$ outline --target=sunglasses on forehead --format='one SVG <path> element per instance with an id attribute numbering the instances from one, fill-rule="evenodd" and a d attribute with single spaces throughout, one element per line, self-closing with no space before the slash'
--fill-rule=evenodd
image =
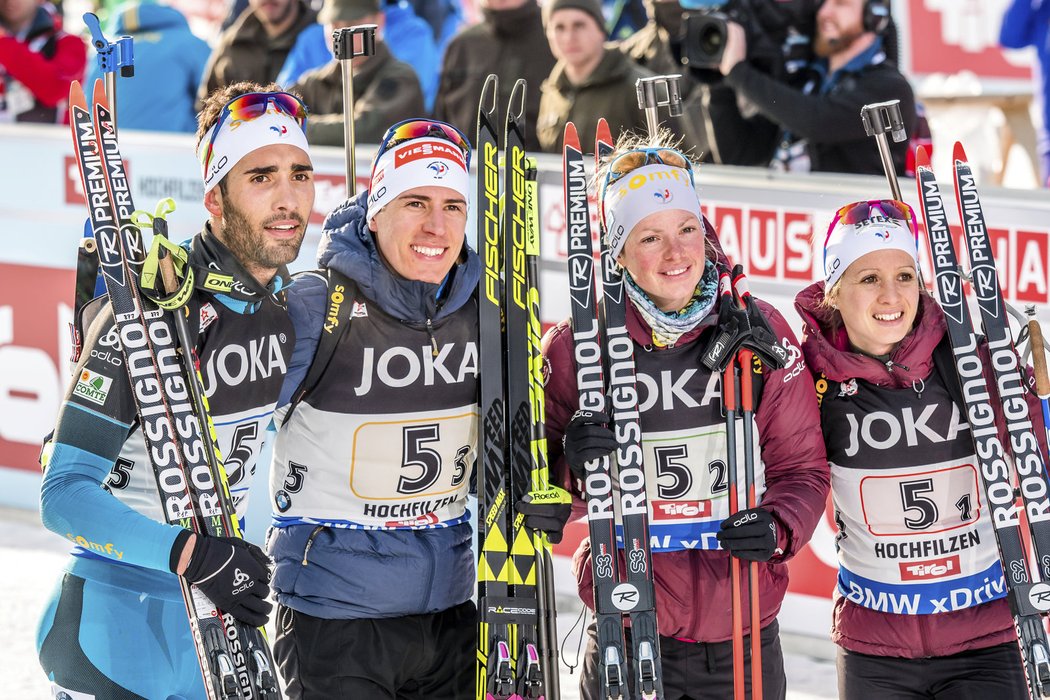
<path id="1" fill-rule="evenodd" d="M 897 220 L 907 223 L 910 228 L 914 228 L 915 216 L 911 207 L 906 203 L 896 200 L 884 199 L 886 200 L 864 200 L 845 205 L 837 211 L 831 225 L 832 230 L 840 222 L 850 225 L 859 224 L 878 216 L 889 219 Z"/>
<path id="2" fill-rule="evenodd" d="M 228 120 L 233 127 L 240 122 L 254 120 L 266 114 L 272 105 L 274 110 L 282 112 L 293 118 L 305 132 L 308 110 L 301 100 L 287 92 L 255 92 L 241 95 L 230 100 L 222 109 L 212 130 L 207 148 L 203 151 L 202 160 L 206 173 L 214 152 L 214 144 L 224 122 Z"/>
<path id="3" fill-rule="evenodd" d="M 448 141 L 459 147 L 463 154 L 469 170 L 471 146 L 465 135 L 453 126 L 449 124 L 434 120 L 413 119 L 400 122 L 390 127 L 383 137 L 376 155 L 376 160 L 390 148 L 407 141 L 425 137 L 443 139 Z"/>
<path id="4" fill-rule="evenodd" d="M 690 183 L 694 184 L 691 163 L 687 157 L 677 150 L 666 148 L 640 148 L 626 151 L 616 156 L 610 161 L 605 181 L 605 188 L 637 169 L 648 165 L 659 164 L 686 169 L 689 173 Z"/>

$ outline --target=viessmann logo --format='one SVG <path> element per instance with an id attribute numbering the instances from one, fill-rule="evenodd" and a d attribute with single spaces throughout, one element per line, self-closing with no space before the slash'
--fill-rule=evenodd
<path id="1" fill-rule="evenodd" d="M 958 554 L 946 557 L 921 562 L 899 563 L 900 572 L 902 581 L 928 580 L 960 574 L 960 558 Z"/>

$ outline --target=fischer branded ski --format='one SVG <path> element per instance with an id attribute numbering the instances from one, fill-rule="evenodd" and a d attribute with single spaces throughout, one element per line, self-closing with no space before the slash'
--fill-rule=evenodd
<path id="1" fill-rule="evenodd" d="M 73 140 L 99 256 L 132 389 L 167 522 L 213 536 L 237 536 L 237 522 L 221 462 L 209 459 L 215 432 L 206 437 L 199 418 L 207 408 L 194 406 L 192 384 L 200 381 L 187 356 L 180 357 L 177 331 L 172 329 L 172 316 L 139 292 L 138 284 L 145 255 L 141 233 L 131 220 L 134 206 L 101 81 L 96 81 L 93 110 L 89 108 L 80 84 L 72 83 L 69 104 Z M 219 610 L 198 588 L 179 578 L 208 699 L 279 699 L 271 654 L 260 633 Z M 165 387 L 160 393 L 150 387 Z M 163 449 L 173 443 L 178 449 Z"/>
<path id="2" fill-rule="evenodd" d="M 521 698 L 543 698 L 545 684 L 539 649 L 541 617 L 539 611 L 537 572 L 537 540 L 533 532 L 524 525 L 524 517 L 512 509 L 530 490 L 534 470 L 532 444 L 532 407 L 530 397 L 529 292 L 526 259 L 527 180 L 524 144 L 526 81 L 518 80 L 514 85 L 505 119 L 503 213 L 503 244 L 505 391 L 507 404 L 508 466 L 507 472 L 509 505 L 513 513 L 510 532 L 510 591 L 517 607 L 530 611 L 517 625 L 511 650 L 515 674 L 515 690 Z"/>
<path id="3" fill-rule="evenodd" d="M 978 464 L 1008 591 L 1007 596 L 1014 619 L 1029 692 L 1034 699 L 1050 695 L 1050 654 L 1042 615 L 1050 609 L 1050 502 L 1045 471 L 1028 413 L 1021 376 L 974 179 L 960 145 L 954 152 L 957 195 L 971 261 L 972 285 L 978 300 L 1014 456 L 1001 443 L 992 406 L 992 391 L 985 380 L 975 334 L 943 201 L 925 148 L 917 149 L 917 184 L 933 262 L 937 295 L 943 308 L 968 419 L 974 439 Z M 1023 523 L 1012 480 L 1015 467 L 1042 581 L 1033 580 L 1022 539 Z"/>

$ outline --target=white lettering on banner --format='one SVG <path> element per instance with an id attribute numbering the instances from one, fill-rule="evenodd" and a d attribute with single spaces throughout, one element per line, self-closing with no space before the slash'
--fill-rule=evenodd
<path id="1" fill-rule="evenodd" d="M 979 53 L 989 48 L 999 47 L 999 28 L 1002 22 L 1002 17 L 1010 3 L 1006 0 L 982 0 L 982 2 L 959 2 L 959 0 L 923 0 L 926 9 L 940 13 L 940 21 L 941 37 L 945 43 L 959 46 L 968 53 Z"/>
<path id="2" fill-rule="evenodd" d="M 436 358 L 430 346 L 422 346 L 416 351 L 403 347 L 390 348 L 382 352 L 377 360 L 375 356 L 376 348 L 364 347 L 361 382 L 354 390 L 356 395 L 363 396 L 371 390 L 374 380 L 385 386 L 393 388 L 402 388 L 413 385 L 422 377 L 424 386 L 433 386 L 437 384 L 458 384 L 478 375 L 478 356 L 476 343 L 470 342 L 465 345 L 459 366 L 450 368 L 446 365 L 449 355 L 456 344 L 444 344 L 440 348 Z"/>
<path id="3" fill-rule="evenodd" d="M 14 306 L 1 306 L 0 311 L 0 366 L 3 370 L 0 374 L 0 437 L 13 442 L 37 444 L 53 424 L 56 410 L 61 398 L 62 384 L 56 366 L 45 350 L 39 348 L 18 346 L 14 345 Z"/>

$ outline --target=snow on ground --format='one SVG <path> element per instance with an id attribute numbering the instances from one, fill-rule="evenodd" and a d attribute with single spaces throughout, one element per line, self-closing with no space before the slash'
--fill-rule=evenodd
<path id="1" fill-rule="evenodd" d="M 40 614 L 55 585 L 66 560 L 67 544 L 65 540 L 45 530 L 39 522 L 36 512 L 0 507 L 0 526 L 5 534 L 0 546 L 0 598 L 0 629 L 4 636 L 4 655 L 0 670 L 6 680 L 2 696 L 14 700 L 32 700 L 50 697 L 49 684 L 38 664 L 36 654 L 36 632 Z M 806 644 L 797 640 L 785 639 L 789 700 L 823 700 L 837 697 L 834 663 L 816 658 L 806 653 Z M 559 633 L 564 638 L 576 620 L 578 609 L 570 609 L 573 601 L 560 601 Z M 561 674 L 562 700 L 577 700 L 578 672 L 571 676 L 563 666 Z M 564 652 L 570 659 L 574 657 L 577 635 L 564 645 Z"/>

